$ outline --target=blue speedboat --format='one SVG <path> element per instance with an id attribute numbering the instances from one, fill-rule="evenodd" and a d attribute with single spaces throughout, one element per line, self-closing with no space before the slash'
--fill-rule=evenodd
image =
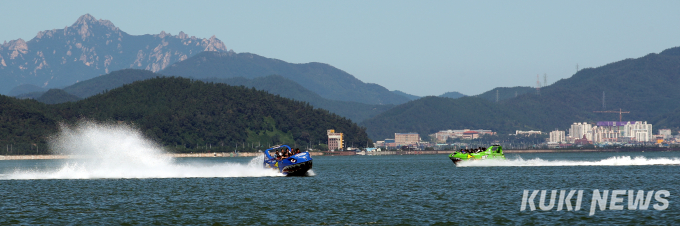
<path id="1" fill-rule="evenodd" d="M 309 152 L 303 152 L 284 158 L 277 159 L 277 158 L 272 156 L 272 152 L 293 151 L 288 145 L 279 145 L 268 149 L 264 153 L 265 157 L 264 162 L 264 167 L 274 169 L 287 176 L 304 176 L 312 167 L 312 160 L 311 156 Z"/>

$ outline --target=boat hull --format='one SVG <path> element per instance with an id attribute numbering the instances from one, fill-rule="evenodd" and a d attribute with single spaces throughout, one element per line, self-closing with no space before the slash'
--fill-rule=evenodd
<path id="1" fill-rule="evenodd" d="M 484 150 L 477 152 L 471 153 L 459 152 L 455 152 L 449 155 L 450 160 L 456 165 L 462 162 L 468 161 L 491 160 L 489 159 L 502 160 L 506 160 L 502 150 L 502 147 L 498 145 L 493 145 L 488 148 Z"/>
<path id="2" fill-rule="evenodd" d="M 283 167 L 282 172 L 284 175 L 289 176 L 303 176 L 307 175 L 307 172 L 312 169 L 313 164 L 312 160 L 310 160 L 305 162 L 297 164 L 287 166 Z"/>
<path id="3" fill-rule="evenodd" d="M 290 147 L 286 145 L 280 145 L 269 149 L 264 152 L 265 157 L 264 162 L 264 167 L 273 169 L 278 171 L 284 175 L 289 176 L 305 176 L 309 170 L 311 170 L 313 165 L 311 156 L 309 152 L 302 152 L 280 160 L 271 156 L 269 152 L 274 150 L 278 150 L 293 151 Z"/>

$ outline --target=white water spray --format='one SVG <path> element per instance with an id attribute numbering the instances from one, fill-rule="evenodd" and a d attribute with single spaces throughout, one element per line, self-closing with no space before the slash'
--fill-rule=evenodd
<path id="1" fill-rule="evenodd" d="M 61 126 L 60 133 L 49 140 L 52 153 L 68 155 L 73 158 L 57 169 L 53 170 L 32 170 L 18 169 L 11 173 L 3 175 L 4 179 L 83 179 L 106 178 L 178 178 L 201 177 L 247 177 L 282 176 L 282 174 L 270 169 L 262 168 L 263 156 L 254 158 L 247 164 L 227 163 L 205 164 L 179 164 L 171 157 L 157 144 L 145 138 L 140 131 L 127 125 L 119 124 L 104 124 L 87 121 L 81 121 L 75 127 Z"/>
<path id="2" fill-rule="evenodd" d="M 494 160 L 472 161 L 462 161 L 456 166 L 463 167 L 489 167 L 493 166 L 510 167 L 539 166 L 628 166 L 651 165 L 680 165 L 680 158 L 650 158 L 650 159 L 640 156 L 633 158 L 629 156 L 618 156 L 616 157 L 611 157 L 606 159 L 591 161 L 581 161 L 559 160 L 545 160 L 538 158 L 526 160 L 521 158 L 508 160 Z"/>

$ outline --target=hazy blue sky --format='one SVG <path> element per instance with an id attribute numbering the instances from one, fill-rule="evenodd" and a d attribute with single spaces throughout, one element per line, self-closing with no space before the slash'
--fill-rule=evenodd
<path id="1" fill-rule="evenodd" d="M 136 1 L 3 1 L 0 5 L 0 42 L 21 38 L 30 41 L 39 31 L 70 26 L 81 15 L 89 13 L 98 19 L 110 20 L 123 31 L 133 35 L 156 34 L 163 30 L 176 36 L 181 30 L 191 36 L 207 38 L 215 34 L 229 48 L 237 52 L 248 52 L 293 63 L 320 62 L 330 64 L 351 74 L 365 82 L 379 84 L 391 90 L 398 90 L 417 95 L 438 95 L 450 91 L 457 91 L 469 95 L 475 95 L 499 86 L 536 86 L 536 74 L 547 74 L 549 84 L 573 75 L 577 64 L 581 67 L 596 67 L 628 58 L 636 58 L 680 45 L 680 1 L 392 1 Z"/>

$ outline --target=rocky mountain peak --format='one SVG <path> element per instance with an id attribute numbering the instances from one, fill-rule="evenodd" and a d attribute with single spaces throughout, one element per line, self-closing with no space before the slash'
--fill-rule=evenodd
<path id="1" fill-rule="evenodd" d="M 207 43 L 205 50 L 204 48 L 204 51 L 228 51 L 227 47 L 224 45 L 225 44 L 218 39 L 217 39 L 215 35 L 213 35 L 210 39 L 206 40 L 203 41 Z"/>
<path id="2" fill-rule="evenodd" d="M 183 40 L 186 39 L 190 38 L 189 37 L 187 34 L 182 31 L 180 31 L 178 37 L 179 38 Z"/>
<path id="3" fill-rule="evenodd" d="M 26 43 L 23 39 L 19 38 L 20 39 L 10 41 L 9 43 L 5 43 L 3 46 L 3 47 L 7 47 L 7 49 L 11 50 L 15 50 L 24 51 L 28 49 L 28 47 Z"/>
<path id="4" fill-rule="evenodd" d="M 106 28 L 106 29 L 114 32 L 120 29 L 114 25 L 111 21 L 102 19 L 98 20 L 90 14 L 85 14 L 77 19 L 77 21 L 69 28 L 77 31 L 81 35 L 83 39 L 89 36 L 93 36 L 91 29 L 95 26 L 100 26 Z"/>
<path id="5" fill-rule="evenodd" d="M 87 24 L 91 24 L 95 22 L 97 22 L 96 18 L 89 14 L 89 13 L 84 15 L 83 15 L 78 18 L 77 20 L 72 26 Z"/>
<path id="6" fill-rule="evenodd" d="M 97 19 L 88 13 L 79 17 L 73 24 L 62 29 L 56 29 L 41 31 L 30 42 L 22 39 L 0 42 L 0 93 L 6 93 L 14 87 L 21 84 L 30 84 L 41 87 L 51 88 L 61 86 L 65 86 L 116 70 L 127 68 L 145 69 L 156 72 L 176 62 L 184 60 L 198 53 L 205 51 L 213 51 L 224 52 L 228 51 L 225 45 L 213 35 L 211 38 L 197 38 L 181 32 L 175 36 L 167 32 L 163 31 L 155 35 L 130 35 L 122 31 L 109 20 Z"/>

